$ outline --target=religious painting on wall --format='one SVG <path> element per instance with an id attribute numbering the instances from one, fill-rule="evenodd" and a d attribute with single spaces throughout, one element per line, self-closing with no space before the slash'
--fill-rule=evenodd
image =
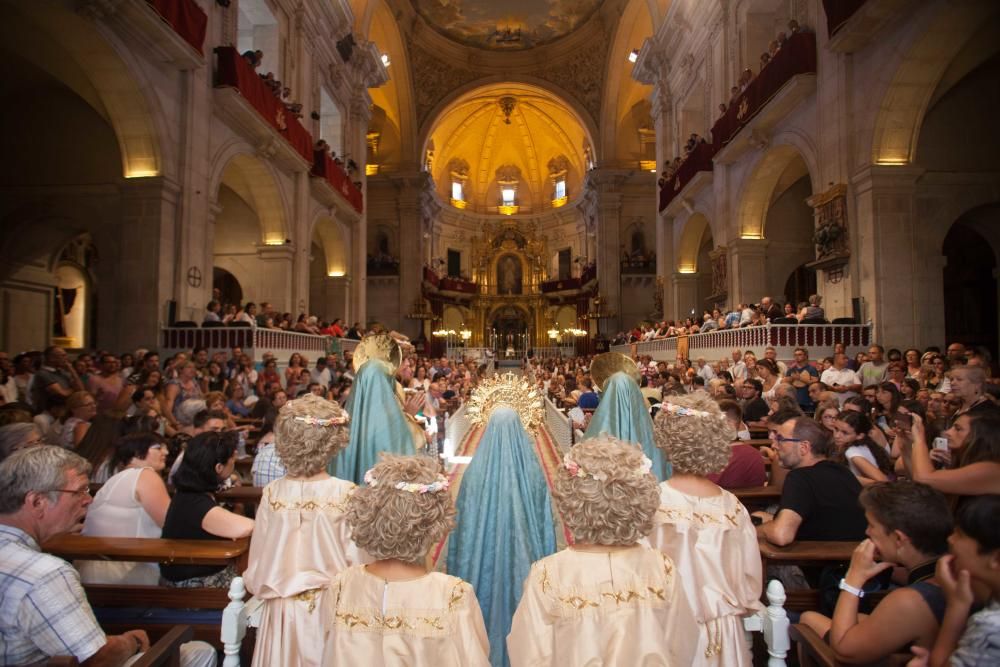
<path id="1" fill-rule="evenodd" d="M 463 44 L 479 48 L 501 50 L 521 50 L 551 42 L 567 34 L 584 23 L 601 4 L 601 0 L 509 0 L 499 3 L 488 0 L 415 0 L 414 5 L 420 15 L 435 29 L 446 36 Z"/>
<path id="2" fill-rule="evenodd" d="M 520 260 L 516 255 L 510 254 L 506 254 L 499 258 L 497 265 L 497 278 L 498 294 L 503 295 L 518 295 L 522 294 L 522 269 Z"/>

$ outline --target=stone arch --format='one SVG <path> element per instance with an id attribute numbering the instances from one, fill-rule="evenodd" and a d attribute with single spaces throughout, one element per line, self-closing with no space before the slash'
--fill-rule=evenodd
<path id="1" fill-rule="evenodd" d="M 324 274 L 331 277 L 341 277 L 351 274 L 351 254 L 348 234 L 343 225 L 334 218 L 324 215 L 317 218 L 312 225 L 312 233 L 310 237 L 314 242 L 318 240 L 323 251 L 326 264 Z"/>
<path id="2" fill-rule="evenodd" d="M 708 218 L 701 213 L 696 212 L 687 219 L 682 230 L 678 247 L 677 260 L 675 270 L 679 273 L 697 273 L 705 267 L 699 267 L 698 256 L 706 229 L 711 233 L 711 228 Z"/>
<path id="3" fill-rule="evenodd" d="M 392 8 L 385 0 L 369 0 L 360 15 L 356 19 L 356 25 L 360 32 L 367 40 L 376 44 L 381 53 L 390 56 L 389 80 L 380 87 L 367 89 L 372 103 L 385 110 L 391 123 L 397 130 L 401 139 L 398 157 L 398 164 L 418 164 L 423 154 L 416 149 L 423 144 L 417 141 L 417 118 L 412 94 L 413 84 L 408 53 Z"/>
<path id="4" fill-rule="evenodd" d="M 633 139 L 620 136 L 626 131 L 633 130 L 630 112 L 639 101 L 647 100 L 653 87 L 643 84 L 631 77 L 632 65 L 627 56 L 632 50 L 641 48 L 644 41 L 654 34 L 653 16 L 660 14 L 659 8 L 647 0 L 629 0 L 623 10 L 617 25 L 609 53 L 600 120 L 601 124 L 600 144 L 595 145 L 602 160 L 623 160 L 622 147 L 639 145 L 638 136 Z M 664 7 L 662 14 L 667 13 Z"/>
<path id="5" fill-rule="evenodd" d="M 0 36 L 5 48 L 26 58 L 71 89 L 106 117 L 116 136 L 121 156 L 122 175 L 126 178 L 156 176 L 163 173 L 165 163 L 173 164 L 172 160 L 165 160 L 164 151 L 169 152 L 168 158 L 173 158 L 168 141 L 161 141 L 160 136 L 166 136 L 166 123 L 160 116 L 157 104 L 147 98 L 145 91 L 153 90 L 138 69 L 129 65 L 129 58 L 122 56 L 128 51 L 110 32 L 98 28 L 94 23 L 78 13 L 47 3 L 5 3 L 6 20 L 0 28 Z"/>
<path id="6" fill-rule="evenodd" d="M 256 213 L 260 226 L 260 243 L 278 245 L 290 237 L 291 232 L 286 213 L 287 205 L 274 168 L 268 163 L 260 160 L 251 154 L 243 142 L 234 139 L 222 147 L 212 162 L 212 177 L 210 181 L 210 192 L 217 194 L 223 184 L 238 194 Z"/>
<path id="7" fill-rule="evenodd" d="M 964 2 L 960 3 L 939 3 L 940 11 L 926 19 L 926 28 L 902 54 L 876 112 L 870 161 L 875 164 L 896 165 L 908 164 L 914 161 L 922 123 L 937 88 L 948 67 L 967 42 L 955 36 L 976 34 L 977 28 L 1000 9 L 995 3 Z"/>
<path id="8" fill-rule="evenodd" d="M 736 219 L 737 223 L 735 232 L 737 238 L 758 239 L 766 238 L 765 222 L 775 189 L 791 165 L 800 160 L 814 185 L 817 181 L 818 174 L 812 150 L 803 150 L 804 145 L 802 137 L 780 136 L 775 145 L 762 154 L 745 179 L 739 199 Z"/>

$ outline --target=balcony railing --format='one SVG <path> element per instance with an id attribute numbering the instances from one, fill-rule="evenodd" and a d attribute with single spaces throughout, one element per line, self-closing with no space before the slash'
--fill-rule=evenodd
<path id="1" fill-rule="evenodd" d="M 325 151 L 314 151 L 312 160 L 313 164 L 312 174 L 327 181 L 332 188 L 346 199 L 357 212 L 361 213 L 363 209 L 363 195 L 350 179 L 348 173 L 330 157 L 329 153 Z"/>
<path id="2" fill-rule="evenodd" d="M 758 358 L 762 357 L 767 347 L 774 347 L 779 359 L 788 360 L 793 358 L 795 348 L 803 347 L 809 350 L 812 360 L 832 355 L 834 343 L 844 343 L 849 356 L 867 350 L 871 342 L 871 325 L 777 325 L 771 324 L 763 326 L 717 331 L 615 346 L 611 350 L 635 356 L 649 355 L 656 360 L 674 361 L 679 355 L 690 360 L 702 357 L 711 362 L 730 358 L 731 350 L 753 351 Z"/>
<path id="3" fill-rule="evenodd" d="M 815 74 L 817 61 L 815 33 L 809 32 L 800 32 L 790 36 L 784 45 L 744 91 L 731 102 L 725 114 L 717 120 L 712 129 L 713 142 L 717 153 L 721 151 L 782 89 L 794 77 L 801 74 Z"/>
<path id="4" fill-rule="evenodd" d="M 174 31 L 201 55 L 205 38 L 208 19 L 207 15 L 194 0 L 146 0 L 167 23 L 172 27 Z"/>
<path id="5" fill-rule="evenodd" d="M 270 126 L 290 144 L 296 153 L 310 164 L 314 162 L 313 140 L 310 134 L 297 119 L 272 92 L 253 68 L 231 45 L 215 48 L 218 60 L 216 87 L 234 88 L 259 115 Z"/>
<path id="6" fill-rule="evenodd" d="M 659 209 L 661 213 L 670 203 L 699 172 L 706 171 L 711 172 L 713 168 L 712 159 L 717 149 L 717 145 L 706 143 L 698 144 L 680 165 L 672 178 L 660 188 Z"/>
<path id="7" fill-rule="evenodd" d="M 284 366 L 292 353 L 297 352 L 313 361 L 320 356 L 333 352 L 340 353 L 353 350 L 359 341 L 355 340 L 252 327 L 170 327 L 161 330 L 161 353 L 168 355 L 190 351 L 197 347 L 205 347 L 211 354 L 218 351 L 228 353 L 237 346 L 254 361 L 261 361 L 265 352 L 274 354 L 280 366 Z"/>
<path id="8" fill-rule="evenodd" d="M 561 291 L 566 291 L 583 289 L 592 281 L 596 279 L 597 273 L 596 264 L 589 264 L 583 270 L 579 277 L 545 281 L 540 283 L 540 290 L 543 294 Z"/>

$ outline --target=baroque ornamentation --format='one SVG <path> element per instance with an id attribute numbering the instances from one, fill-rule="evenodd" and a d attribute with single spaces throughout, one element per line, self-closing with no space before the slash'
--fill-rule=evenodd
<path id="1" fill-rule="evenodd" d="M 812 268 L 824 270 L 829 274 L 838 272 L 849 260 L 850 256 L 848 217 L 847 219 L 846 183 L 833 186 L 826 191 L 808 198 L 807 203 L 814 208 L 816 228 L 813 239 L 816 250 L 816 260 L 808 265 Z"/>
<path id="2" fill-rule="evenodd" d="M 470 421 L 476 425 L 485 425 L 496 408 L 507 407 L 518 413 L 522 426 L 527 430 L 534 431 L 544 419 L 544 404 L 543 399 L 527 380 L 509 373 L 496 375 L 481 382 L 472 393 L 467 409 Z"/>
<path id="3" fill-rule="evenodd" d="M 414 101 L 419 125 L 423 124 L 433 107 L 448 96 L 449 92 L 478 78 L 479 74 L 464 68 L 460 68 L 440 59 L 426 51 L 411 40 L 408 45 L 412 72 L 411 79 L 420 82 L 420 86 L 414 86 Z"/>

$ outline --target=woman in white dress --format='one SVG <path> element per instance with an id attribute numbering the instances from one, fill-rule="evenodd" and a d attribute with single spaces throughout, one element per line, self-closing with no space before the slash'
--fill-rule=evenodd
<path id="1" fill-rule="evenodd" d="M 157 433 L 139 432 L 121 438 L 111 465 L 112 470 L 120 469 L 99 490 L 87 512 L 83 532 L 84 536 L 158 538 L 170 503 L 170 498 L 161 474 L 165 466 L 167 451 L 166 443 Z M 83 583 L 95 584 L 157 585 L 159 581 L 159 567 L 154 563 L 95 561 L 81 561 L 76 563 Z"/>

